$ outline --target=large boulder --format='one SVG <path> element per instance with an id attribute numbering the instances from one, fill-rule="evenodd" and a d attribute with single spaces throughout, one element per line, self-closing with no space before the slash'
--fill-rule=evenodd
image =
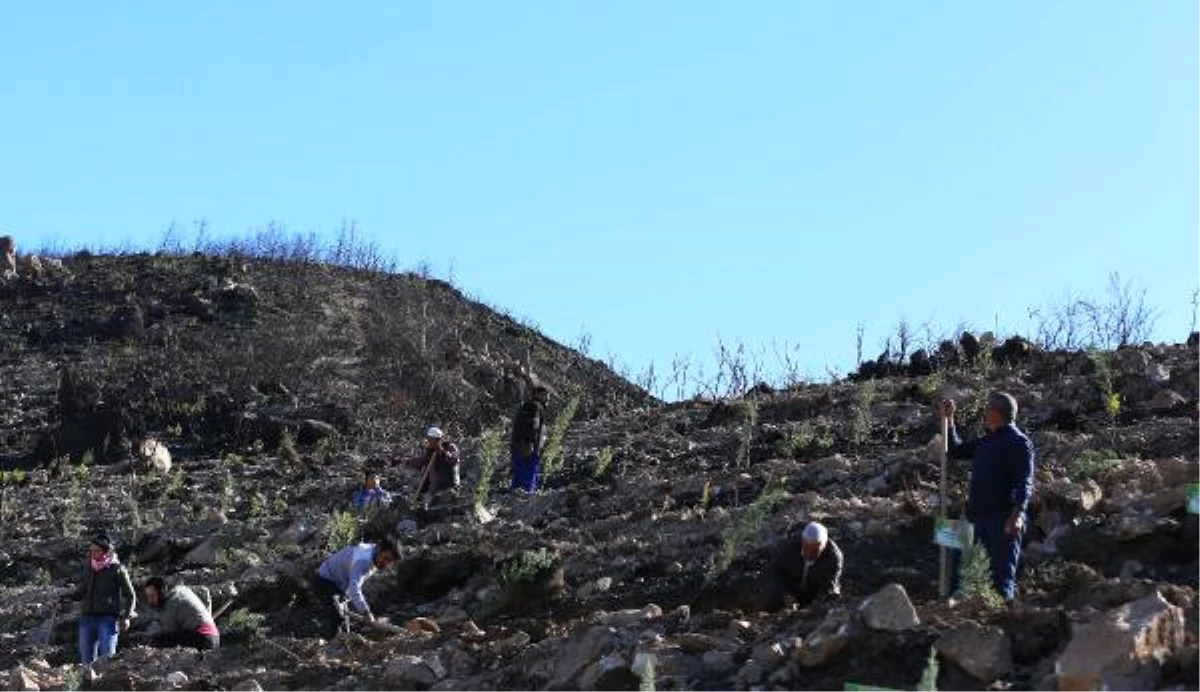
<path id="1" fill-rule="evenodd" d="M 919 626 L 920 622 L 916 611 L 903 586 L 892 582 L 863 601 L 859 609 L 860 616 L 867 627 L 876 630 L 896 632 L 912 629 Z"/>
<path id="2" fill-rule="evenodd" d="M 1047 485 L 1044 490 L 1046 502 L 1052 506 L 1070 511 L 1074 513 L 1089 512 L 1098 504 L 1103 497 L 1103 491 L 1096 481 L 1089 478 L 1081 482 L 1075 482 L 1065 478 L 1058 478 Z"/>
<path id="3" fill-rule="evenodd" d="M 1150 410 L 1157 413 L 1165 413 L 1187 404 L 1187 399 L 1171 389 L 1161 389 L 1152 397 L 1148 403 Z"/>
<path id="4" fill-rule="evenodd" d="M 1013 663 L 1011 645 L 1008 637 L 1002 629 L 992 626 L 984 626 L 972 621 L 967 621 L 941 637 L 936 644 L 936 649 L 942 656 L 982 682 L 989 683 L 1011 671 Z"/>
<path id="5" fill-rule="evenodd" d="M 1182 648 L 1185 642 L 1184 611 L 1165 600 L 1159 592 L 1129 603 L 1106 613 L 1094 621 L 1076 625 L 1070 642 L 1055 664 L 1059 690 L 1132 689 L 1155 689 L 1160 676 L 1162 663 Z"/>
<path id="6" fill-rule="evenodd" d="M 603 655 L 612 651 L 617 647 L 618 639 L 617 632 L 613 628 L 604 626 L 592 626 L 579 635 L 566 640 L 560 650 L 549 687 L 553 689 L 569 689 L 593 663 L 598 661 Z"/>
<path id="7" fill-rule="evenodd" d="M 402 655 L 389 662 L 383 672 L 382 677 L 383 682 L 393 689 L 411 689 L 415 686 L 427 687 L 437 682 L 438 678 L 433 669 L 420 657 L 411 655 Z"/>
<path id="8" fill-rule="evenodd" d="M 794 659 L 802 666 L 811 668 L 824 665 L 846 648 L 855 635 L 853 616 L 846 608 L 835 608 L 830 610 L 825 619 L 814 631 L 804 638 L 793 654 Z"/>

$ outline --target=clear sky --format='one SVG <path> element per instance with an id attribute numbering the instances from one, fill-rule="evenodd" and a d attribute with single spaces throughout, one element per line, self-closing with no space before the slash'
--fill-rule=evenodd
<path id="1" fill-rule="evenodd" d="M 1070 292 L 1099 293 L 1113 270 L 1143 285 L 1160 310 L 1159 337 L 1179 341 L 1187 335 L 1198 278 L 1198 79 L 1198 6 L 1194 0 L 1127 1 L 713 2 L 694 0 L 300 2 L 296 1 L 114 2 L 7 3 L 0 29 L 0 227 L 23 243 L 157 243 L 167 226 L 206 218 L 216 233 L 238 233 L 274 220 L 296 231 L 332 231 L 348 218 L 409 266 L 426 259 L 468 290 L 530 319 L 566 343 L 588 332 L 595 351 L 638 367 L 679 354 L 707 355 L 719 336 L 758 346 L 790 341 L 812 374 L 853 365 L 855 325 L 864 322 L 872 353 L 898 319 L 1019 329 L 1029 307 Z"/>

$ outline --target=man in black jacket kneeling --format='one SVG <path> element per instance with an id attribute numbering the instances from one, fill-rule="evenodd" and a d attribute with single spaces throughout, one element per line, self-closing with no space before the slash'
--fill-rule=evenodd
<path id="1" fill-rule="evenodd" d="M 810 522 L 798 536 L 789 537 L 780 543 L 767 576 L 761 605 L 764 610 L 778 610 L 784 606 L 788 594 L 794 598 L 798 606 L 803 607 L 822 601 L 835 599 L 840 596 L 840 581 L 843 564 L 843 555 L 836 543 L 829 538 L 827 528 L 818 522 Z"/>

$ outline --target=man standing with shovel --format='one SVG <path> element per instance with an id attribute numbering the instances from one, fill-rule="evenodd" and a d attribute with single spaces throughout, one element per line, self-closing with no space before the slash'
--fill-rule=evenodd
<path id="1" fill-rule="evenodd" d="M 983 414 L 986 435 L 966 442 L 959 437 L 954 420 L 956 408 L 953 399 L 943 399 L 939 406 L 939 413 L 948 423 L 948 454 L 951 459 L 972 460 L 966 517 L 974 525 L 976 542 L 983 546 L 990 557 L 993 583 L 996 590 L 1006 602 L 1011 603 L 1016 596 L 1017 572 L 1028 503 L 1032 492 L 1035 452 L 1032 442 L 1015 424 L 1018 407 L 1015 399 L 1007 393 L 993 392 L 988 398 Z"/>

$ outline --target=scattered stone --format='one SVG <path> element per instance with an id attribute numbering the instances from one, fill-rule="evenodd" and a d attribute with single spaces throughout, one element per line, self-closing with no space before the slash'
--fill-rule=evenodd
<path id="1" fill-rule="evenodd" d="M 1162 389 L 1155 394 L 1148 403 L 1149 408 L 1156 413 L 1162 413 L 1167 412 L 1187 403 L 1186 399 L 1175 391 L 1168 389 Z"/>
<path id="2" fill-rule="evenodd" d="M 1065 478 L 1060 478 L 1053 481 L 1046 487 L 1045 492 L 1050 500 L 1058 506 L 1077 512 L 1090 512 L 1100 501 L 1103 497 L 1103 491 L 1096 481 L 1090 478 L 1080 482 L 1075 482 Z"/>
<path id="3" fill-rule="evenodd" d="M 436 635 L 442 632 L 440 625 L 436 622 L 428 618 L 422 617 L 417 617 L 409 620 L 406 624 L 405 629 L 412 634 L 431 634 Z"/>
<path id="4" fill-rule="evenodd" d="M 433 685 L 438 679 L 433 670 L 419 657 L 411 655 L 401 655 L 389 663 L 383 671 L 382 680 L 385 684 L 396 689 L 408 689 L 415 685 L 425 687 Z"/>
<path id="5" fill-rule="evenodd" d="M 778 643 L 771 643 L 767 644 L 761 644 L 755 647 L 751 655 L 751 660 L 757 662 L 767 669 L 772 669 L 785 660 L 786 656 L 783 646 Z"/>
<path id="6" fill-rule="evenodd" d="M 731 673 L 737 666 L 735 659 L 735 652 L 726 650 L 713 650 L 705 653 L 702 658 L 702 662 L 705 669 L 708 673 L 715 675 L 725 675 Z"/>
<path id="7" fill-rule="evenodd" d="M 166 676 L 165 680 L 167 684 L 173 688 L 180 688 L 187 684 L 189 680 L 188 676 L 183 671 L 174 671 Z"/>
<path id="8" fill-rule="evenodd" d="M 579 598 L 586 599 L 598 594 L 605 593 L 611 589 L 613 582 L 612 577 L 602 577 L 587 583 L 581 587 L 578 594 Z"/>
<path id="9" fill-rule="evenodd" d="M 859 609 L 863 621 L 870 629 L 897 632 L 912 629 L 919 626 L 920 622 L 916 611 L 903 586 L 895 583 L 884 586 L 880 591 L 864 600 Z"/>
<path id="10" fill-rule="evenodd" d="M 187 553 L 184 557 L 182 562 L 185 565 L 197 567 L 210 567 L 216 565 L 217 561 L 217 546 L 214 538 L 208 538 Z"/>
<path id="11" fill-rule="evenodd" d="M 1056 666 L 1058 689 L 1063 690 L 1130 689 L 1157 689 L 1163 663 L 1185 645 L 1184 611 L 1165 600 L 1159 592 L 1152 595 L 1111 610 L 1092 622 L 1076 625 L 1067 648 L 1058 659 Z"/>
<path id="12" fill-rule="evenodd" d="M 978 680 L 988 683 L 1010 672 L 1013 664 L 1011 644 L 1008 637 L 1003 630 L 997 627 L 981 625 L 969 620 L 943 636 L 936 643 L 937 651 L 948 660 L 954 663 Z"/>
<path id="13" fill-rule="evenodd" d="M 675 638 L 675 643 L 683 651 L 690 654 L 702 654 L 722 647 L 724 643 L 721 639 L 706 634 L 698 633 L 684 633 Z"/>
<path id="14" fill-rule="evenodd" d="M 136 460 L 140 469 L 144 472 L 154 472 L 160 474 L 166 474 L 170 472 L 172 465 L 172 460 L 169 450 L 164 444 L 153 438 L 145 438 L 136 446 Z"/>
<path id="15" fill-rule="evenodd" d="M 248 679 L 239 683 L 238 683 L 232 688 L 234 692 L 263 692 L 263 688 L 257 680 L 253 679 Z"/>
<path id="16" fill-rule="evenodd" d="M 818 667 L 829 661 L 846 648 L 854 634 L 851 613 L 843 607 L 830 610 L 822 624 L 805 638 L 794 654 L 795 660 L 804 667 Z"/>
<path id="17" fill-rule="evenodd" d="M 617 644 L 616 633 L 612 628 L 598 625 L 589 628 L 582 634 L 570 638 L 562 648 L 551 676 L 550 689 L 564 689 L 571 685 L 589 666 Z"/>
<path id="18" fill-rule="evenodd" d="M 654 604 L 650 604 L 640 609 L 628 609 L 614 612 L 602 613 L 597 619 L 597 623 L 614 626 L 631 626 L 647 620 L 661 618 L 663 614 L 662 608 Z"/>

